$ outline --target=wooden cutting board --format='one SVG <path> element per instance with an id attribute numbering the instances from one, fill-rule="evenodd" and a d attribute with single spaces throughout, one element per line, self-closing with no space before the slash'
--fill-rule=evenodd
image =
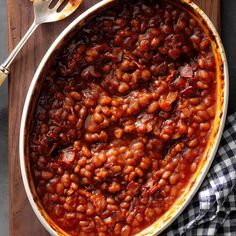
<path id="1" fill-rule="evenodd" d="M 26 196 L 20 173 L 19 160 L 18 140 L 21 115 L 26 94 L 30 83 L 36 69 L 46 51 L 59 33 L 77 16 L 82 12 L 100 0 L 84 0 L 84 2 L 77 12 L 67 19 L 57 23 L 54 23 L 41 26 L 25 46 L 11 68 L 11 75 L 9 81 L 9 144 L 8 148 L 9 168 L 9 190 L 10 194 L 9 199 L 9 215 L 10 235 L 15 236 L 42 236 L 49 235 L 40 223 L 33 212 Z M 32 6 L 29 0 L 7 0 L 8 6 L 8 24 L 9 46 L 9 51 L 11 51 L 29 27 L 33 20 L 33 11 Z M 210 17 L 219 31 L 220 29 L 220 0 L 194 0 Z"/>

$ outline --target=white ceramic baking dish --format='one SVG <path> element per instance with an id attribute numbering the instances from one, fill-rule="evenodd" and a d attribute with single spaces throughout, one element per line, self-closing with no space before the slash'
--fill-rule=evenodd
<path id="1" fill-rule="evenodd" d="M 197 191 L 205 177 L 209 169 L 214 158 L 221 138 L 227 112 L 228 94 L 228 69 L 227 62 L 223 46 L 220 38 L 215 28 L 212 23 L 202 10 L 190 0 L 169 0 L 169 1 L 179 5 L 193 15 L 208 33 L 212 39 L 212 48 L 213 46 L 217 64 L 217 114 L 214 123 L 213 128 L 207 148 L 201 160 L 196 172 L 180 197 L 176 201 L 172 207 L 159 219 L 152 225 L 137 235 L 156 235 L 160 233 L 170 225 L 182 212 L 191 200 Z M 25 101 L 20 130 L 20 161 L 21 171 L 25 189 L 26 192 L 31 205 L 35 213 L 42 224 L 48 231 L 52 235 L 68 235 L 53 222 L 43 208 L 36 193 L 30 170 L 29 157 L 29 131 L 30 123 L 34 109 L 40 90 L 42 82 L 42 78 L 45 73 L 58 52 L 72 36 L 94 16 L 101 12 L 108 7 L 117 3 L 119 0 L 103 0 L 85 12 L 72 22 L 60 35 L 51 46 L 42 60 L 33 78 Z"/>

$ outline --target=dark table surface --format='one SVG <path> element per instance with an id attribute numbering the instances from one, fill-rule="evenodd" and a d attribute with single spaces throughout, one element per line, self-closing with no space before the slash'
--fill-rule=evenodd
<path id="1" fill-rule="evenodd" d="M 7 148 L 7 125 L 8 127 L 7 118 L 7 111 L 8 113 L 7 104 L 8 99 L 7 86 L 7 82 L 0 89 L 0 155 L 0 202 L 1 206 L 0 211 L 0 235 L 5 236 L 9 235 L 8 224 L 8 182 L 7 175 L 8 177 Z M 229 108 L 228 113 L 233 113 L 236 109 L 236 64 L 235 60 L 236 56 L 236 0 L 222 0 L 222 23 L 221 32 L 223 43 L 225 47 L 229 65 L 230 81 L 230 85 Z M 6 4 L 4 0 L 0 0 L 0 58 L 1 62 L 6 56 L 7 52 L 7 41 L 6 18 Z"/>

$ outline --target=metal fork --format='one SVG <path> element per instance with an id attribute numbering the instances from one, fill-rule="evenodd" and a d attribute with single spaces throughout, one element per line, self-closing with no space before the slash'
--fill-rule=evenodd
<path id="1" fill-rule="evenodd" d="M 65 18 L 71 14 L 78 8 L 82 1 L 83 0 L 35 0 L 33 1 L 34 11 L 34 22 L 15 48 L 11 53 L 4 63 L 0 66 L 0 86 L 1 86 L 5 79 L 8 77 L 9 73 L 9 67 L 23 46 L 40 24 L 46 23 L 53 22 L 61 20 Z"/>

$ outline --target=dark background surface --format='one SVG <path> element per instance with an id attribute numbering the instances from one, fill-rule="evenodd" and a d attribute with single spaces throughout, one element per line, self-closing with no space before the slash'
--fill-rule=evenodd
<path id="1" fill-rule="evenodd" d="M 5 236 L 9 235 L 8 224 L 8 178 L 7 147 L 7 129 L 8 125 L 7 120 L 7 114 L 8 110 L 7 108 L 8 102 L 7 83 L 6 81 L 0 89 L 0 235 Z M 222 14 L 221 12 L 222 19 L 221 32 L 223 43 L 225 47 L 229 65 L 230 81 L 229 109 L 228 113 L 233 113 L 236 109 L 236 0 L 222 0 Z M 0 61 L 3 61 L 7 54 L 7 46 L 6 13 L 6 5 L 5 0 L 0 0 Z"/>
<path id="2" fill-rule="evenodd" d="M 8 97 L 7 99 L 8 91 L 8 86 L 7 81 L 0 89 L 0 235 L 5 236 L 9 235 L 8 224 L 8 176 L 8 172 L 7 141 L 7 125 L 8 127 L 7 118 L 7 105 Z M 5 0 L 0 0 L 0 63 L 4 59 L 7 53 L 7 45 L 6 14 L 6 5 Z"/>

